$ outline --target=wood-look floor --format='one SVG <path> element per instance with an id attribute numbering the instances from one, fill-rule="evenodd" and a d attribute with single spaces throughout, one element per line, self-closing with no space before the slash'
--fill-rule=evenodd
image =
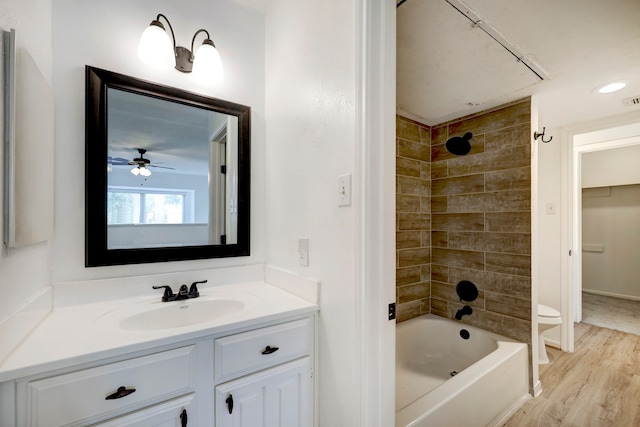
<path id="1" fill-rule="evenodd" d="M 628 427 L 640 426 L 640 336 L 621 332 L 581 323 L 576 325 L 575 332 L 576 344 L 574 353 L 564 353 L 559 350 L 547 347 L 552 364 L 540 365 L 540 374 L 543 390 L 541 395 L 531 400 L 503 425 L 503 427 L 552 427 L 556 426 L 577 427 L 597 427 L 601 426 Z"/>

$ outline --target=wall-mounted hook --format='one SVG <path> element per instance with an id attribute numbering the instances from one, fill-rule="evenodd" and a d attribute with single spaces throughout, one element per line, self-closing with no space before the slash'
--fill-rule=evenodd
<path id="1" fill-rule="evenodd" d="M 533 135 L 535 140 L 536 140 L 539 138 L 541 138 L 541 140 L 543 143 L 547 143 L 551 141 L 553 137 L 551 135 L 548 140 L 545 140 L 544 138 L 546 129 L 544 126 L 543 129 L 542 133 L 540 133 L 536 131 Z"/>

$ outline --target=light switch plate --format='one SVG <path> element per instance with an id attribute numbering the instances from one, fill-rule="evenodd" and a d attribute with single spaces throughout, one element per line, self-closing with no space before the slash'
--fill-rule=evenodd
<path id="1" fill-rule="evenodd" d="M 338 206 L 351 206 L 351 174 L 346 174 L 338 177 Z"/>
<path id="2" fill-rule="evenodd" d="M 298 259 L 299 265 L 304 266 L 309 266 L 309 238 L 298 238 Z"/>

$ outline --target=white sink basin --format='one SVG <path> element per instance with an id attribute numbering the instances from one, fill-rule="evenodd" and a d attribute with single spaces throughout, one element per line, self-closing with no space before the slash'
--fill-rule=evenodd
<path id="1" fill-rule="evenodd" d="M 119 324 L 120 329 L 127 330 L 149 330 L 168 329 L 188 326 L 200 323 L 213 321 L 226 316 L 234 314 L 240 311 L 245 307 L 241 301 L 222 299 L 213 299 L 211 300 L 188 300 L 163 303 L 167 305 L 158 308 L 140 313 L 124 318 Z"/>
<path id="2" fill-rule="evenodd" d="M 160 303 L 160 302 L 137 304 L 112 311 L 96 320 L 97 325 L 114 327 L 121 330 L 130 331 L 149 331 L 162 330 L 185 327 L 203 323 L 212 322 L 237 313 L 245 309 L 245 303 L 236 299 L 217 298 L 213 299 L 195 299 Z"/>

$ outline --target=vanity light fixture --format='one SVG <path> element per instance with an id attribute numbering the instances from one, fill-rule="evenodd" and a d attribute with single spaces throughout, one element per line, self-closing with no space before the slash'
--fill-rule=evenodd
<path id="1" fill-rule="evenodd" d="M 141 37 L 138 49 L 138 56 L 147 64 L 160 67 L 173 66 L 179 71 L 186 73 L 193 73 L 200 79 L 217 83 L 223 80 L 223 71 L 220 56 L 207 30 L 199 29 L 193 36 L 190 49 L 176 45 L 175 35 L 169 20 L 162 14 L 158 14 L 156 19 L 146 28 Z M 206 33 L 206 38 L 193 54 L 196 36 L 201 33 Z M 171 31 L 172 41 L 160 20 L 161 16 L 166 21 Z"/>

